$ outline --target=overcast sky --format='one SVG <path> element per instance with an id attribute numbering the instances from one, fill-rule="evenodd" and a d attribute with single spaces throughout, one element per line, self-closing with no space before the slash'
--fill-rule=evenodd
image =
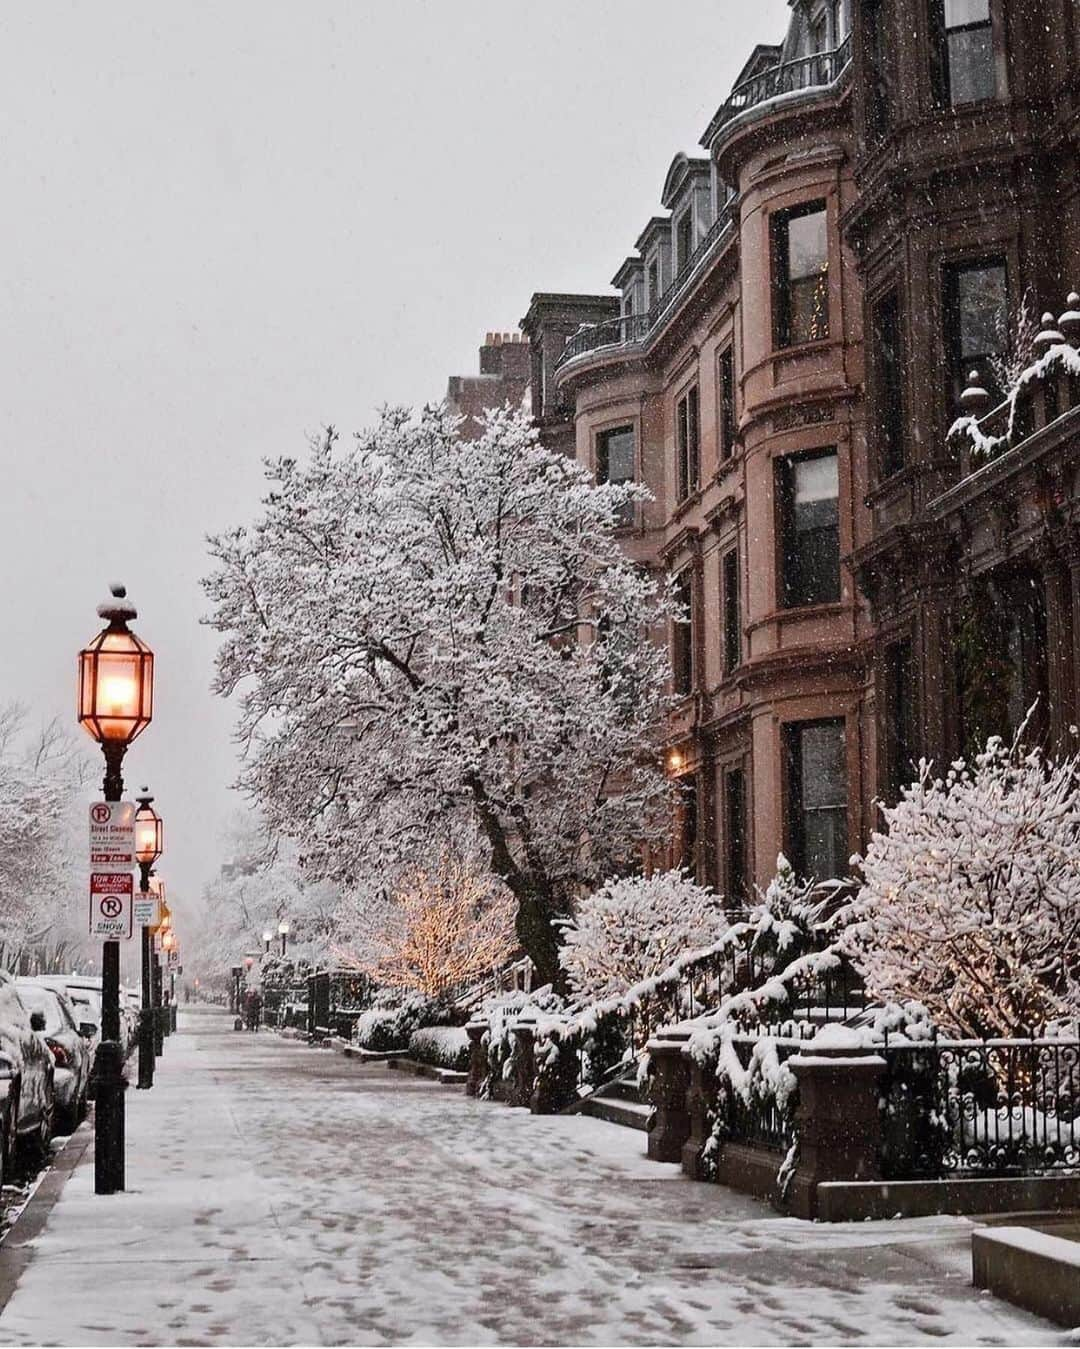
<path id="1" fill-rule="evenodd" d="M 231 0 L 70 4 L 12 0 L 0 7 L 0 267 L 2 271 L 0 544 L 6 576 L 0 696 L 30 703 L 36 715 L 73 717 L 75 652 L 99 627 L 94 610 L 113 578 L 125 581 L 141 615 L 135 626 L 158 653 L 157 718 L 128 756 L 128 787 L 150 781 L 167 821 L 167 855 L 162 868 L 174 895 L 197 892 L 221 863 L 219 831 L 236 765 L 229 708 L 209 694 L 215 635 L 200 627 L 205 533 L 252 516 L 261 490 L 261 457 L 296 452 L 327 422 L 349 432 L 369 422 L 381 402 L 415 403 L 443 395 L 448 374 L 473 371 L 485 330 L 516 328 L 533 290 L 602 291 L 652 212 L 673 153 L 692 149 L 754 43 L 781 40 L 788 0 L 543 0 Z"/>

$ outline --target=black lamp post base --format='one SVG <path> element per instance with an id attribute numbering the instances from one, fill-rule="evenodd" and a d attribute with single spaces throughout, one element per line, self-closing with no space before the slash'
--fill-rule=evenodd
<path id="1" fill-rule="evenodd" d="M 123 1048 L 117 1040 L 105 1040 L 99 1044 L 95 1064 L 95 1194 L 111 1194 L 123 1190 L 125 1183 L 125 1111 L 124 1094 L 127 1084 L 123 1074 Z"/>

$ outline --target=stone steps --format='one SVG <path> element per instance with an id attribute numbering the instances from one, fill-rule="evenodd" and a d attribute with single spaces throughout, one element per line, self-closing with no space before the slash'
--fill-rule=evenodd
<path id="1" fill-rule="evenodd" d="M 582 1102 L 579 1113 L 647 1133 L 653 1110 L 652 1105 L 643 1101 L 635 1078 L 617 1080 L 605 1086 L 595 1095 Z"/>

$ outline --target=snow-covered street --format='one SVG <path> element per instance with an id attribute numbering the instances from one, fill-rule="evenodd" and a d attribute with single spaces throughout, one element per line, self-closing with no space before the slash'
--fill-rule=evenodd
<path id="1" fill-rule="evenodd" d="M 456 1091 L 277 1038 L 234 1033 L 223 1011 L 181 1011 L 180 1033 L 169 1040 L 153 1091 L 128 1093 L 128 1193 L 95 1198 L 90 1150 L 69 1181 L 33 1248 L 33 1259 L 0 1319 L 0 1343 L 89 1344 L 669 1343 L 718 1344 L 957 1341 L 992 1344 L 1064 1343 L 1062 1333 L 969 1287 L 969 1222 L 950 1218 L 854 1226 L 809 1225 L 775 1216 L 754 1201 L 683 1179 L 677 1168 L 648 1163 L 640 1134 L 585 1118 L 538 1118 L 498 1105 L 469 1101 Z"/>

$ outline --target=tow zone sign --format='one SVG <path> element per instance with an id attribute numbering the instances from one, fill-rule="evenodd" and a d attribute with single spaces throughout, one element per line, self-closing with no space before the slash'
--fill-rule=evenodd
<path id="1" fill-rule="evenodd" d="M 127 940 L 133 936 L 133 875 L 129 872 L 92 872 L 90 879 L 89 935 L 107 940 Z"/>

